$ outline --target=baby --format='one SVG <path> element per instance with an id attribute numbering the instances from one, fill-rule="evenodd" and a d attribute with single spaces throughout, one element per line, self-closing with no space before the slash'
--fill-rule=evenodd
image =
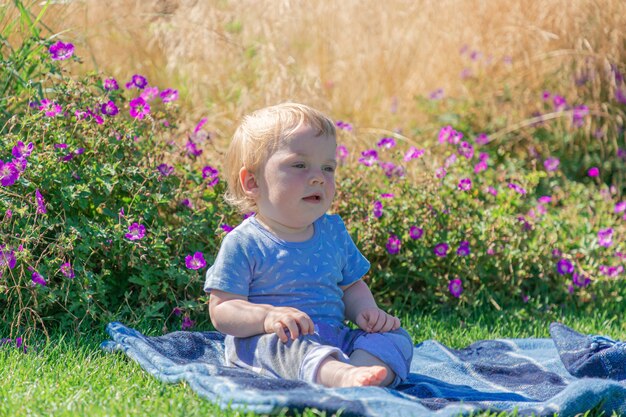
<path id="1" fill-rule="evenodd" d="M 246 117 L 236 131 L 226 155 L 224 171 L 228 185 L 226 199 L 243 213 L 254 212 L 224 238 L 214 264 L 207 272 L 204 290 L 210 293 L 209 309 L 211 320 L 216 329 L 226 334 L 226 363 L 273 377 L 302 380 L 330 387 L 366 386 L 396 386 L 408 375 L 413 349 L 411 338 L 400 326 L 399 319 L 379 309 L 363 277 L 371 265 L 355 246 L 340 216 L 327 214 L 335 195 L 336 134 L 333 122 L 320 112 L 301 104 L 286 103 L 259 110 Z M 359 329 L 347 327 L 344 320 L 352 321 Z"/>

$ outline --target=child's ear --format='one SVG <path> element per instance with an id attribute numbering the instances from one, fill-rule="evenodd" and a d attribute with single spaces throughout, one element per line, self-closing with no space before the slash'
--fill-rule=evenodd
<path id="1" fill-rule="evenodd" d="M 258 194 L 259 188 L 256 179 L 255 174 L 249 171 L 245 167 L 240 169 L 239 173 L 239 177 L 242 188 L 244 192 L 248 197 L 255 198 Z"/>

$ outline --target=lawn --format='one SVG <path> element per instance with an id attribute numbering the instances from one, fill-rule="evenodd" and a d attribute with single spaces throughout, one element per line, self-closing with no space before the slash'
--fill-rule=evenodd
<path id="1" fill-rule="evenodd" d="M 13 416 L 136 416 L 239 416 L 256 414 L 221 410 L 218 406 L 200 398 L 184 384 L 169 385 L 159 382 L 122 354 L 107 354 L 100 350 L 99 344 L 108 338 L 103 329 L 95 329 L 87 334 L 77 335 L 51 332 L 49 343 L 42 339 L 29 346 L 26 354 L 8 344 L 0 348 L 0 415 Z M 435 339 L 449 346 L 459 348 L 481 339 L 531 337 L 548 337 L 548 325 L 553 321 L 559 321 L 583 333 L 601 333 L 623 340 L 626 336 L 626 324 L 620 319 L 621 315 L 599 311 L 593 314 L 587 314 L 577 311 L 551 311 L 529 315 L 528 310 L 517 309 L 509 311 L 476 311 L 467 315 L 457 313 L 404 316 L 403 322 L 416 343 L 429 339 Z M 326 414 L 307 409 L 302 415 L 312 417 Z M 147 325 L 140 328 L 147 334 L 158 334 Z"/>

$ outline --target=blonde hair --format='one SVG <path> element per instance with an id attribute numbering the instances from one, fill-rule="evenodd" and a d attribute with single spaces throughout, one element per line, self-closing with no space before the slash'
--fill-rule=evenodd
<path id="1" fill-rule="evenodd" d="M 333 121 L 322 113 L 306 105 L 288 102 L 260 109 L 244 117 L 234 134 L 232 140 L 226 153 L 223 172 L 226 178 L 228 188 L 224 197 L 227 202 L 237 208 L 240 212 L 245 213 L 256 210 L 256 203 L 245 194 L 240 182 L 239 173 L 242 168 L 257 174 L 259 169 L 274 151 L 279 147 L 281 143 L 289 139 L 296 130 L 303 125 L 309 126 L 317 131 L 316 137 L 321 136 L 337 136 Z"/>

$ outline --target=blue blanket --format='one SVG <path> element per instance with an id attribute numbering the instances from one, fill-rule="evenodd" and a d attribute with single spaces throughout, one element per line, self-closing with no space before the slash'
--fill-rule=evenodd
<path id="1" fill-rule="evenodd" d="M 303 382 L 266 378 L 248 371 L 224 365 L 223 336 L 216 332 L 174 332 L 161 336 L 150 337 L 115 321 L 106 327 L 111 339 L 101 346 L 108 352 L 122 351 L 157 379 L 170 383 L 184 381 L 199 395 L 222 406 L 269 414 L 278 412 L 286 407 L 297 410 L 312 407 L 332 413 L 342 409 L 342 416 L 453 416 L 481 410 L 510 411 L 517 409 L 520 415 L 534 414 L 544 416 L 558 413 L 562 416 L 573 416 L 591 409 L 610 413 L 626 414 L 626 344 L 602 336 L 582 335 L 561 324 L 553 323 L 550 328 L 551 338 L 501 339 L 479 341 L 463 349 L 451 349 L 431 339 L 415 345 L 410 377 L 394 390 L 375 387 L 341 388 L 325 388 Z"/>

